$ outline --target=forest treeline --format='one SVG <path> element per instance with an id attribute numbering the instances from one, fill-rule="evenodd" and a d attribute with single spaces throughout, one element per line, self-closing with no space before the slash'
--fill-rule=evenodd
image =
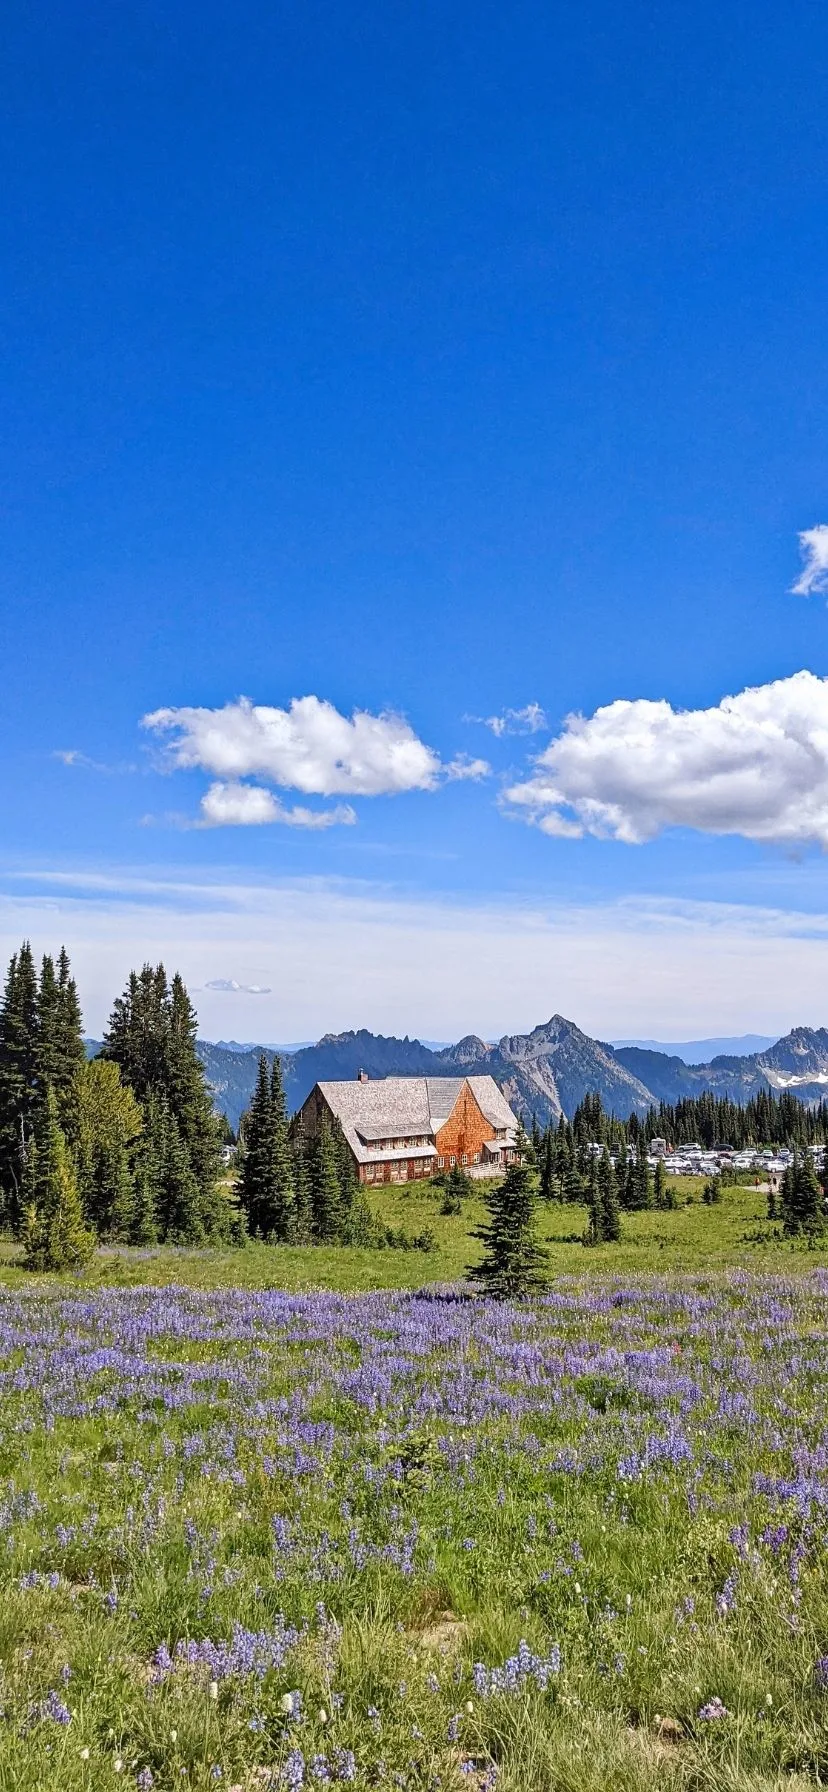
<path id="1" fill-rule="evenodd" d="M 578 1143 L 593 1141 L 607 1144 L 611 1152 L 623 1145 L 634 1148 L 641 1135 L 648 1142 L 659 1136 L 674 1148 L 696 1143 L 706 1150 L 718 1145 L 738 1149 L 785 1146 L 793 1149 L 828 1142 L 828 1102 L 806 1107 L 791 1091 L 761 1090 L 744 1105 L 708 1092 L 670 1104 L 661 1102 L 641 1117 L 634 1113 L 625 1121 L 605 1113 L 598 1094 L 586 1094 L 570 1121 L 564 1120 L 552 1131 L 570 1135 Z"/>
<path id="2" fill-rule="evenodd" d="M 97 1241 L 206 1243 L 231 1240 L 238 1219 L 219 1186 L 220 1148 L 227 1126 L 215 1115 L 196 1047 L 196 1017 L 181 977 L 168 978 L 162 964 L 131 973 L 124 993 L 115 1001 L 101 1052 L 92 1061 L 86 1058 L 78 993 L 65 949 L 37 965 L 26 941 L 8 964 L 0 1013 L 0 1222 L 5 1232 L 22 1240 L 31 1267 L 59 1267 L 86 1259 Z"/>
<path id="3" fill-rule="evenodd" d="M 429 1249 L 430 1234 L 409 1236 L 374 1222 L 357 1182 L 341 1130 L 323 1126 L 311 1144 L 297 1127 L 289 1129 L 278 1058 L 270 1073 L 262 1056 L 256 1092 L 241 1128 L 234 1182 L 223 1176 L 221 1146 L 233 1137 L 223 1116 L 216 1114 L 196 1046 L 197 1019 L 182 978 L 150 965 L 130 974 L 125 990 L 115 1001 L 99 1054 L 87 1059 L 79 997 L 65 948 L 37 964 L 26 941 L 8 964 L 0 1010 L 0 1230 L 24 1244 L 24 1261 L 32 1268 L 80 1267 L 98 1243 L 242 1244 L 248 1235 L 274 1242 L 391 1244 Z"/>

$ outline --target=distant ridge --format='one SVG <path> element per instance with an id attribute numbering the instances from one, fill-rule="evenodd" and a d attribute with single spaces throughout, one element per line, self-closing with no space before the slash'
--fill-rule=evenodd
<path id="1" fill-rule="evenodd" d="M 685 1042 L 667 1042 L 650 1039 L 637 1039 L 627 1038 L 613 1041 L 614 1049 L 632 1047 L 679 1058 L 689 1065 L 708 1063 L 718 1055 L 754 1055 L 765 1051 L 776 1043 L 778 1035 L 745 1034 L 731 1037 L 717 1037 Z"/>

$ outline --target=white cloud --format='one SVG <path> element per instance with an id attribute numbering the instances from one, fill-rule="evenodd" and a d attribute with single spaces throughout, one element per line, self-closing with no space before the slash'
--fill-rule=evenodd
<path id="1" fill-rule="evenodd" d="M 276 823 L 316 831 L 339 825 L 353 825 L 357 819 L 354 810 L 348 805 L 338 805 L 332 810 L 315 811 L 301 805 L 288 808 L 267 788 L 235 782 L 215 782 L 201 799 L 202 826 L 258 826 Z"/>
<path id="2" fill-rule="evenodd" d="M 792 588 L 793 593 L 804 595 L 828 591 L 828 524 L 819 524 L 813 528 L 799 533 L 799 544 L 804 563 L 802 572 Z"/>
<path id="3" fill-rule="evenodd" d="M 422 742 L 404 718 L 388 711 L 378 715 L 358 710 L 348 719 L 330 703 L 312 695 L 292 700 L 288 709 L 256 704 L 244 697 L 216 709 L 188 707 L 160 709 L 144 717 L 142 725 L 153 732 L 172 736 L 167 757 L 176 768 L 200 768 L 225 781 L 257 775 L 282 788 L 292 788 L 307 794 L 372 796 L 435 788 L 442 770 L 438 754 Z"/>
<path id="4" fill-rule="evenodd" d="M 716 835 L 737 834 L 753 840 L 782 843 L 816 842 L 828 849 L 828 681 L 805 671 L 725 698 L 714 708 L 676 712 L 667 700 L 617 700 L 597 710 L 592 717 L 569 716 L 560 735 L 536 758 L 530 777 L 505 791 L 504 801 L 548 834 L 572 837 L 588 834 L 636 845 L 652 839 L 669 827 L 685 827 Z"/>
<path id="5" fill-rule="evenodd" d="M 465 754 L 458 754 L 445 768 L 445 775 L 448 781 L 477 781 L 488 777 L 491 773 L 491 767 L 487 761 L 481 758 L 472 758 Z"/>
<path id="6" fill-rule="evenodd" d="M 51 756 L 68 768 L 78 768 L 106 774 L 119 774 L 136 772 L 137 768 L 134 764 L 124 762 L 113 764 L 97 761 L 79 749 L 60 749 L 54 751 Z"/>
<path id="7" fill-rule="evenodd" d="M 450 1039 L 472 1030 L 487 1038 L 524 1030 L 559 1010 L 595 1036 L 698 1037 L 749 1030 L 782 1033 L 794 1024 L 824 1025 L 828 1019 L 828 917 L 775 907 L 637 897 L 601 903 L 494 899 L 486 904 L 428 896 L 414 900 L 380 886 L 329 884 L 317 878 L 282 884 L 198 881 L 188 874 L 67 871 L 6 875 L 0 879 L 0 964 L 29 936 L 37 953 L 55 949 L 65 939 L 78 978 L 87 1029 L 97 1037 L 130 969 L 147 959 L 180 969 L 196 998 L 204 1037 L 249 1036 L 250 996 L 226 987 L 221 970 L 232 962 L 239 985 L 272 987 L 256 1001 L 258 1037 L 307 1039 L 362 1024 L 378 1032 Z"/>
<path id="8" fill-rule="evenodd" d="M 207 991 L 232 994 L 241 994 L 257 996 L 269 995 L 273 992 L 270 987 L 261 985 L 240 983 L 234 979 L 220 978 L 208 979 L 203 988 Z"/>
<path id="9" fill-rule="evenodd" d="M 508 708 L 500 714 L 487 717 L 468 716 L 463 719 L 472 722 L 480 722 L 491 730 L 498 739 L 508 735 L 537 733 L 548 727 L 547 717 L 541 706 L 536 702 L 531 702 L 519 709 Z"/>

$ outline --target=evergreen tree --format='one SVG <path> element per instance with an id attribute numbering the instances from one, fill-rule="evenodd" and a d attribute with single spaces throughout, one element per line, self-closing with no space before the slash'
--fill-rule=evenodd
<path id="1" fill-rule="evenodd" d="M 107 1232 L 114 1240 L 127 1243 L 132 1241 L 135 1213 L 136 1192 L 135 1183 L 125 1148 L 117 1144 L 108 1148 L 102 1158 L 102 1186 L 105 1196 L 108 1213 Z M 100 1237 L 103 1229 L 98 1228 Z"/>
<path id="2" fill-rule="evenodd" d="M 2 1196 L 2 1221 L 15 1230 L 20 1222 L 22 1183 L 27 1145 L 32 1136 L 40 1091 L 38 1080 L 38 1000 L 37 983 L 30 945 L 25 941 L 9 963 L 0 1017 L 0 1192 Z"/>
<path id="3" fill-rule="evenodd" d="M 667 1190 L 667 1180 L 664 1162 L 659 1158 L 656 1163 L 653 1181 L 653 1206 L 658 1210 L 664 1210 L 668 1207 Z"/>
<path id="4" fill-rule="evenodd" d="M 562 1199 L 568 1203 L 582 1203 L 585 1197 L 584 1184 L 573 1157 L 570 1161 L 564 1175 L 562 1194 Z"/>
<path id="5" fill-rule="evenodd" d="M 615 1174 L 608 1150 L 605 1147 L 598 1167 L 597 1178 L 597 1196 L 600 1201 L 603 1227 L 603 1236 L 606 1242 L 617 1242 L 621 1236 L 617 1184 Z"/>
<path id="6" fill-rule="evenodd" d="M 558 1198 L 562 1203 L 566 1198 L 566 1182 L 572 1163 L 572 1155 L 565 1117 L 561 1115 L 559 1121 L 555 1142 L 555 1176 Z"/>
<path id="7" fill-rule="evenodd" d="M 61 1270 L 68 1268 L 82 1268 L 94 1251 L 95 1235 L 85 1224 L 71 1155 L 57 1118 L 57 1104 L 53 1092 L 49 1088 L 35 1143 L 34 1201 L 28 1205 L 24 1217 L 24 1261 L 27 1268 Z"/>
<path id="8" fill-rule="evenodd" d="M 271 1084 L 265 1054 L 259 1056 L 256 1084 L 250 1107 L 243 1118 L 240 1128 L 236 1186 L 237 1199 L 246 1217 L 249 1234 L 255 1238 L 266 1238 L 268 1221 L 273 1205 L 273 1156 L 271 1148 L 272 1128 Z"/>
<path id="9" fill-rule="evenodd" d="M 590 1244 L 601 1244 L 605 1238 L 604 1207 L 603 1201 L 604 1185 L 603 1176 L 599 1184 L 598 1170 L 594 1156 L 591 1161 L 590 1172 L 586 1187 L 586 1201 L 589 1218 L 587 1238 Z"/>
<path id="10" fill-rule="evenodd" d="M 278 1242 L 285 1242 L 292 1236 L 294 1211 L 293 1162 L 289 1139 L 287 1116 L 279 1055 L 273 1059 L 270 1086 L 269 1139 L 270 1158 L 269 1173 L 269 1205 L 265 1220 L 264 1232 L 266 1236 Z"/>
<path id="11" fill-rule="evenodd" d="M 616 1194 L 619 1207 L 625 1208 L 627 1204 L 627 1194 L 629 1167 L 626 1142 L 622 1139 L 617 1154 L 615 1168 Z"/>
<path id="12" fill-rule="evenodd" d="M 292 1138 L 294 1206 L 293 1214 L 294 1236 L 295 1242 L 302 1244 L 311 1242 L 313 1235 L 313 1213 L 308 1155 L 308 1144 L 300 1114 L 295 1121 Z"/>
<path id="13" fill-rule="evenodd" d="M 647 1160 L 646 1142 L 643 1133 L 639 1133 L 636 1145 L 636 1155 L 630 1166 L 627 1183 L 626 1200 L 621 1203 L 632 1210 L 643 1210 L 652 1207 L 652 1181 Z"/>
<path id="14" fill-rule="evenodd" d="M 39 1091 L 43 1092 L 49 1086 L 55 1090 L 56 1098 L 59 1075 L 59 1047 L 57 1017 L 59 997 L 57 980 L 53 959 L 48 954 L 42 957 L 39 983 L 37 993 L 37 1021 L 36 1072 Z"/>
<path id="15" fill-rule="evenodd" d="M 539 1195 L 543 1201 L 548 1202 L 555 1198 L 556 1190 L 555 1163 L 555 1148 L 551 1128 L 547 1128 L 543 1140 L 540 1157 L 540 1164 Z"/>
<path id="16" fill-rule="evenodd" d="M 792 1163 L 783 1180 L 783 1197 L 782 1201 L 783 1229 L 786 1235 L 793 1236 L 801 1233 L 812 1234 L 821 1230 L 825 1222 L 825 1214 L 823 1193 L 814 1169 L 811 1154 L 805 1150 L 801 1155 L 795 1151 Z"/>
<path id="17" fill-rule="evenodd" d="M 180 1244 L 201 1244 L 209 1234 L 204 1222 L 202 1196 L 176 1116 L 167 1106 L 161 1125 L 163 1149 L 160 1155 L 161 1183 L 159 1213 L 162 1235 L 165 1241 Z"/>
<path id="18" fill-rule="evenodd" d="M 169 985 L 164 967 L 145 965 L 140 973 L 131 973 L 124 994 L 115 1001 L 102 1056 L 119 1065 L 122 1076 L 144 1107 L 155 1101 L 164 1115 L 165 1148 L 157 1156 L 161 1184 L 157 1204 L 161 1235 L 185 1243 L 230 1236 L 233 1212 L 218 1186 L 219 1156 L 218 1135 L 203 1069 L 196 1051 L 196 1017 L 180 975 L 176 974 Z M 163 1186 L 166 1177 L 173 1178 L 170 1187 Z"/>
<path id="19" fill-rule="evenodd" d="M 541 1153 L 542 1137 L 536 1113 L 533 1111 L 532 1117 L 531 1138 L 531 1160 L 534 1167 L 539 1167 L 541 1159 Z"/>
<path id="20" fill-rule="evenodd" d="M 65 947 L 61 947 L 57 963 L 57 998 L 54 1017 L 53 1071 L 52 1076 L 61 1124 L 69 1143 L 74 1145 L 77 1135 L 77 1082 L 86 1062 L 86 1051 L 83 1036 L 82 1016 L 75 981 L 71 974 L 70 963 Z"/>
<path id="21" fill-rule="evenodd" d="M 322 1113 L 310 1153 L 309 1176 L 314 1240 L 319 1243 L 339 1242 L 342 1237 L 343 1223 L 340 1163 L 333 1131 L 326 1114 Z"/>
<path id="22" fill-rule="evenodd" d="M 525 1160 L 527 1143 L 523 1129 L 519 1124 L 515 1142 L 515 1160 L 508 1167 L 502 1182 L 492 1185 L 484 1197 L 489 1220 L 471 1234 L 485 1245 L 483 1260 L 468 1270 L 469 1279 L 479 1282 L 487 1293 L 497 1298 L 522 1298 L 539 1290 L 545 1285 L 544 1267 L 548 1253 L 537 1243 L 534 1221 L 534 1178 L 530 1166 Z"/>
<path id="23" fill-rule="evenodd" d="M 157 1119 L 150 1113 L 147 1126 L 140 1141 L 133 1177 L 133 1197 L 129 1224 L 128 1243 L 137 1246 L 150 1246 L 158 1242 L 158 1206 L 161 1190 L 161 1178 L 157 1155 Z"/>

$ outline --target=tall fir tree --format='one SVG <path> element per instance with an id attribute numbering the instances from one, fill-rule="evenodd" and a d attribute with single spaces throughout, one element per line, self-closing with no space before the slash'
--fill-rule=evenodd
<path id="1" fill-rule="evenodd" d="M 18 953 L 14 954 L 9 964 L 0 1015 L 0 1192 L 2 1196 L 2 1221 L 14 1231 L 19 1226 L 22 1202 L 22 1186 L 28 1142 L 31 1138 L 42 1092 L 38 1076 L 38 1047 L 39 1043 L 37 979 L 29 941 L 24 941 Z"/>
<path id="2" fill-rule="evenodd" d="M 555 1150 L 551 1126 L 546 1131 L 543 1139 L 540 1156 L 539 1196 L 545 1203 L 555 1199 L 556 1189 L 555 1164 Z"/>
<path id="3" fill-rule="evenodd" d="M 294 1205 L 293 1221 L 295 1242 L 299 1244 L 311 1243 L 313 1236 L 313 1212 L 307 1139 L 300 1113 L 294 1122 L 292 1138 Z"/>
<path id="4" fill-rule="evenodd" d="M 822 1230 L 825 1224 L 824 1196 L 814 1168 L 811 1155 L 807 1150 L 800 1153 L 795 1150 L 792 1162 L 783 1179 L 781 1201 L 784 1234 L 794 1236 L 802 1233 L 812 1235 Z"/>
<path id="5" fill-rule="evenodd" d="M 621 1235 L 617 1182 L 609 1152 L 605 1147 L 598 1166 L 597 1177 L 597 1185 L 601 1208 L 604 1241 L 611 1243 L 617 1242 Z"/>
<path id="6" fill-rule="evenodd" d="M 286 1242 L 292 1237 L 294 1226 L 294 1195 L 293 1158 L 290 1145 L 287 1115 L 280 1060 L 277 1054 L 273 1060 L 270 1083 L 270 1202 L 265 1235 L 276 1242 Z"/>
<path id="7" fill-rule="evenodd" d="M 658 1210 L 664 1210 L 668 1207 L 667 1182 L 665 1167 L 662 1158 L 657 1158 L 653 1178 L 653 1206 Z"/>
<path id="8" fill-rule="evenodd" d="M 594 1245 L 603 1243 L 605 1238 L 603 1191 L 603 1179 L 599 1180 L 598 1165 L 593 1154 L 590 1164 L 590 1172 L 586 1183 L 585 1196 L 589 1219 L 588 1224 L 587 1241 Z"/>
<path id="9" fill-rule="evenodd" d="M 652 1179 L 647 1160 L 647 1150 L 645 1136 L 639 1132 L 635 1155 L 628 1168 L 626 1191 L 626 1199 L 620 1203 L 632 1210 L 645 1210 L 652 1206 L 653 1192 Z"/>
<path id="10" fill-rule="evenodd" d="M 249 1233 L 252 1238 L 266 1238 L 268 1221 L 272 1206 L 273 1161 L 271 1148 L 272 1126 L 271 1085 L 266 1056 L 261 1053 L 258 1062 L 256 1083 L 250 1106 L 243 1118 L 240 1128 L 236 1184 L 236 1197 L 245 1216 Z"/>
<path id="11" fill-rule="evenodd" d="M 123 1077 L 144 1107 L 154 1100 L 163 1112 L 164 1148 L 157 1154 L 161 1182 L 157 1204 L 160 1233 L 183 1243 L 230 1237 L 233 1214 L 218 1185 L 219 1157 L 218 1133 L 202 1066 L 196 1051 L 196 1018 L 181 976 L 175 975 L 170 986 L 163 964 L 131 973 L 124 994 L 115 1001 L 101 1055 L 119 1065 Z"/>
<path id="12" fill-rule="evenodd" d="M 47 1270 L 81 1269 L 89 1260 L 95 1248 L 95 1235 L 85 1222 L 71 1153 L 59 1124 L 56 1099 L 50 1087 L 38 1122 L 33 1154 L 36 1171 L 34 1182 L 34 1200 L 27 1205 L 23 1220 L 24 1262 L 27 1268 Z"/>
<path id="13" fill-rule="evenodd" d="M 519 1299 L 540 1291 L 546 1282 L 544 1270 L 548 1255 L 538 1242 L 535 1230 L 535 1196 L 533 1172 L 527 1160 L 527 1141 L 520 1123 L 515 1140 L 515 1159 L 507 1168 L 502 1181 L 491 1186 L 484 1197 L 488 1218 L 472 1235 L 484 1245 L 484 1254 L 481 1262 L 470 1267 L 468 1275 L 493 1297 Z"/>
<path id="14" fill-rule="evenodd" d="M 314 1240 L 319 1243 L 341 1242 L 343 1227 L 341 1169 L 334 1132 L 327 1117 L 324 1113 L 319 1122 L 310 1153 L 310 1187 Z"/>
<path id="15" fill-rule="evenodd" d="M 53 1082 L 61 1124 L 70 1145 L 74 1145 L 77 1137 L 77 1094 L 78 1080 L 86 1062 L 86 1049 L 84 1044 L 82 1015 L 75 981 L 71 973 L 70 961 L 64 945 L 59 953 L 57 963 L 57 997 L 54 1020 L 54 1061 Z"/>

